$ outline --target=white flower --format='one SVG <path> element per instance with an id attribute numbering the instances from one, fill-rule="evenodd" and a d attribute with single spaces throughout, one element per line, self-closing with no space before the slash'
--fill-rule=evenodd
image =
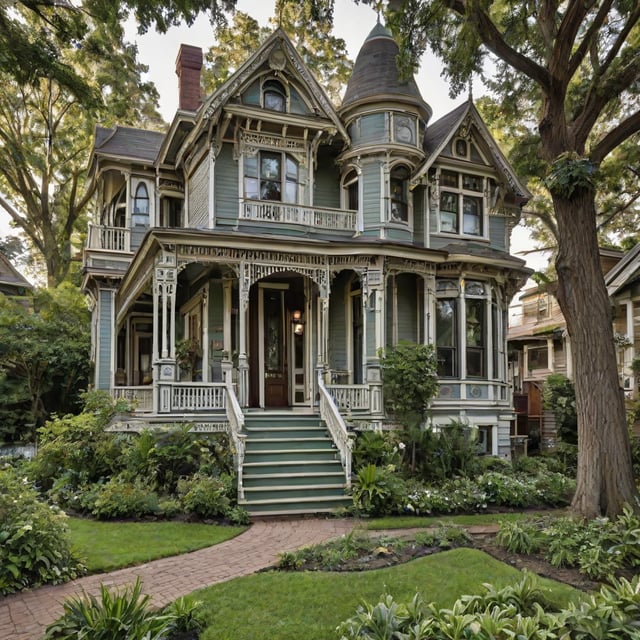
<path id="1" fill-rule="evenodd" d="M 406 445 L 402 442 L 401 441 L 398 445 L 398 447 L 402 452 L 406 447 Z"/>

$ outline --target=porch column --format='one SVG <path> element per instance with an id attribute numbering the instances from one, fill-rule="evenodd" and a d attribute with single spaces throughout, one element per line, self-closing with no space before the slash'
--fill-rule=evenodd
<path id="1" fill-rule="evenodd" d="M 224 382 L 228 384 L 232 382 L 232 289 L 233 281 L 228 278 L 223 279 L 223 350 L 227 355 L 223 359 L 221 364 L 222 368 Z"/>
<path id="2" fill-rule="evenodd" d="M 154 271 L 153 292 L 153 329 L 152 344 L 154 364 L 154 386 L 156 390 L 153 401 L 153 409 L 155 413 L 171 412 L 171 386 L 175 379 L 177 369 L 175 359 L 175 304 L 177 277 L 177 270 L 175 266 L 175 258 L 171 255 L 165 255 L 160 258 Z M 162 328 L 160 337 L 160 327 Z"/>
<path id="3" fill-rule="evenodd" d="M 423 323 L 424 327 L 423 344 L 435 344 L 435 329 L 434 325 L 435 321 L 435 316 L 433 312 L 435 287 L 435 277 L 432 275 L 423 275 L 423 299 L 424 303 L 423 314 Z"/>
<path id="4" fill-rule="evenodd" d="M 329 297 L 318 297 L 318 306 L 317 359 L 316 370 L 326 372 L 328 363 L 327 354 L 328 356 L 328 334 L 329 312 Z"/>
<path id="5" fill-rule="evenodd" d="M 240 302 L 239 315 L 239 329 L 238 344 L 239 348 L 238 361 L 238 399 L 242 408 L 248 406 L 249 396 L 248 390 L 249 382 L 246 340 L 247 336 L 246 325 L 247 327 L 247 316 L 249 304 L 250 276 L 249 267 L 244 261 L 240 267 L 239 290 L 239 298 Z"/>

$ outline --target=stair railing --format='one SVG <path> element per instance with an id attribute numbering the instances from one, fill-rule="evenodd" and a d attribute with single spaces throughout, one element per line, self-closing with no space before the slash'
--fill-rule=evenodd
<path id="1" fill-rule="evenodd" d="M 244 416 L 238 400 L 233 388 L 231 376 L 228 376 L 225 384 L 227 397 L 226 408 L 226 412 L 230 427 L 230 433 L 236 452 L 235 456 L 236 460 L 237 477 L 238 499 L 243 501 L 244 497 L 243 476 L 243 465 L 245 454 L 245 446 L 246 434 L 243 433 L 244 427 Z"/>
<path id="2" fill-rule="evenodd" d="M 326 423 L 333 440 L 339 450 L 345 474 L 347 488 L 351 488 L 351 475 L 352 453 L 353 441 L 347 430 L 346 424 L 336 404 L 326 388 L 323 378 L 322 370 L 318 372 L 319 407 L 322 420 Z"/>

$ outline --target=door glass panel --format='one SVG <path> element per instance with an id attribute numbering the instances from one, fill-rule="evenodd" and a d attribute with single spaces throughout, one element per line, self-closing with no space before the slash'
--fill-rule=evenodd
<path id="1" fill-rule="evenodd" d="M 281 294 L 278 292 L 265 291 L 264 300 L 265 330 L 265 368 L 268 373 L 278 372 L 282 372 L 282 337 Z"/>

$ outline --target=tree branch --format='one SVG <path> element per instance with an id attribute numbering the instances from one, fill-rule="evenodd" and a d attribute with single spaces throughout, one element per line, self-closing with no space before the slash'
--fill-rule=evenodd
<path id="1" fill-rule="evenodd" d="M 594 163 L 598 165 L 602 162 L 607 155 L 623 142 L 636 133 L 640 132 L 640 109 L 621 122 L 607 134 L 593 147 L 589 156 Z"/>

